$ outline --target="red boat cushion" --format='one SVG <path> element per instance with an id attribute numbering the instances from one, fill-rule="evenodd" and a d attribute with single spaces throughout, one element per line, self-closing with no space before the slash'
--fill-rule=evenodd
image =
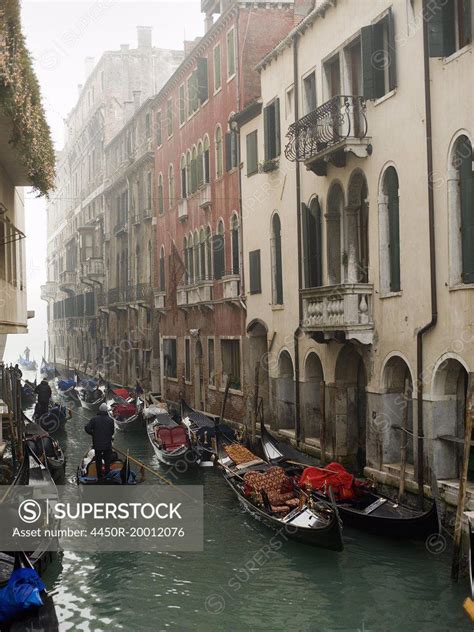
<path id="1" fill-rule="evenodd" d="M 130 398 L 130 394 L 128 390 L 126 389 L 115 389 L 113 392 L 118 396 L 124 399 L 126 399 Z"/>
<path id="2" fill-rule="evenodd" d="M 178 426 L 173 428 L 165 427 L 160 427 L 155 430 L 155 434 L 165 450 L 170 452 L 187 444 L 187 437 L 184 428 Z"/>
<path id="3" fill-rule="evenodd" d="M 114 415 L 121 418 L 126 419 L 136 414 L 137 410 L 135 404 L 115 404 L 113 407 Z"/>
<path id="4" fill-rule="evenodd" d="M 308 485 L 313 489 L 326 493 L 331 486 L 334 495 L 337 500 L 350 499 L 356 495 L 354 488 L 355 477 L 347 471 L 340 463 L 332 462 L 324 468 L 311 467 L 305 468 L 299 480 L 299 484 L 303 487 Z"/>

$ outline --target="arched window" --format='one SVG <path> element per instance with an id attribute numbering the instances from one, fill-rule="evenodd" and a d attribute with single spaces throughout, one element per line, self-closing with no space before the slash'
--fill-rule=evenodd
<path id="1" fill-rule="evenodd" d="M 201 278 L 200 262 L 199 251 L 200 244 L 199 243 L 199 234 L 197 229 L 194 234 L 194 249 L 193 253 L 194 259 L 194 263 L 195 281 L 199 282 Z"/>
<path id="2" fill-rule="evenodd" d="M 210 279 L 212 278 L 212 235 L 211 228 L 208 226 L 206 229 L 206 270 L 207 278 Z"/>
<path id="3" fill-rule="evenodd" d="M 203 175 L 204 173 L 203 150 L 203 145 L 201 140 L 198 144 L 197 155 L 197 186 L 200 187 L 203 185 L 204 179 Z"/>
<path id="4" fill-rule="evenodd" d="M 159 273 L 159 287 L 161 292 L 165 292 L 165 255 L 164 246 L 161 246 L 160 252 Z"/>
<path id="5" fill-rule="evenodd" d="M 455 283 L 474 284 L 474 180 L 472 143 L 466 135 L 458 137 L 453 149 L 448 177 L 449 210 L 451 217 L 450 227 L 451 237 L 451 249 L 456 260 L 451 262 L 451 267 L 458 273 L 454 275 L 451 271 L 451 280 Z M 457 235 L 457 244 L 455 241 Z"/>
<path id="6" fill-rule="evenodd" d="M 206 262 L 206 240 L 204 228 L 201 228 L 200 232 L 199 241 L 199 249 L 200 267 L 200 271 L 201 279 L 203 280 L 207 279 Z"/>
<path id="7" fill-rule="evenodd" d="M 331 186 L 328 195 L 326 221 L 327 243 L 327 265 L 328 281 L 329 285 L 341 284 L 342 253 L 341 252 L 341 220 L 344 207 L 344 194 L 341 186 L 338 182 Z"/>
<path id="8" fill-rule="evenodd" d="M 192 194 L 192 190 L 191 169 L 191 152 L 189 149 L 186 156 L 186 171 L 187 193 L 188 198 Z"/>
<path id="9" fill-rule="evenodd" d="M 141 257 L 140 249 L 140 245 L 138 244 L 136 245 L 135 254 L 136 258 L 135 267 L 135 281 L 137 285 L 138 285 L 140 277 Z"/>
<path id="10" fill-rule="evenodd" d="M 186 235 L 183 239 L 183 255 L 185 267 L 185 283 L 188 284 L 189 282 L 189 272 L 188 251 L 188 241 Z"/>
<path id="11" fill-rule="evenodd" d="M 275 305 L 283 305 L 283 278 L 282 263 L 281 240 L 281 224 L 279 216 L 276 212 L 272 220 L 271 254 L 272 262 L 272 303 Z"/>
<path id="12" fill-rule="evenodd" d="M 169 164 L 168 177 L 168 207 L 170 208 L 173 206 L 174 202 L 174 190 L 175 186 L 174 179 L 174 168 L 173 164 Z"/>
<path id="13" fill-rule="evenodd" d="M 190 284 L 194 283 L 194 266 L 193 247 L 194 245 L 193 236 L 191 232 L 188 239 L 188 281 Z"/>
<path id="14" fill-rule="evenodd" d="M 148 241 L 147 252 L 147 264 L 146 277 L 149 282 L 152 283 L 152 252 L 152 246 L 151 241 Z"/>
<path id="15" fill-rule="evenodd" d="M 195 146 L 194 146 L 192 151 L 191 166 L 191 192 L 194 193 L 196 192 L 198 186 L 197 181 L 198 181 L 197 172 L 197 150 Z"/>
<path id="16" fill-rule="evenodd" d="M 219 220 L 217 230 L 217 234 L 213 238 L 213 261 L 214 279 L 220 280 L 224 274 L 225 268 L 225 251 L 224 228 L 224 224 L 222 220 Z"/>
<path id="17" fill-rule="evenodd" d="M 161 216 L 164 212 L 164 200 L 163 181 L 163 177 L 162 173 L 159 174 L 158 183 L 158 210 Z"/>
<path id="18" fill-rule="evenodd" d="M 304 270 L 304 282 L 306 288 L 319 287 L 322 285 L 322 216 L 319 198 L 314 197 L 309 207 L 304 204 L 302 215 L 303 248 Z"/>
<path id="19" fill-rule="evenodd" d="M 182 155 L 180 162 L 181 184 L 181 198 L 184 199 L 187 197 L 187 188 L 186 165 L 186 159 L 184 155 Z"/>
<path id="20" fill-rule="evenodd" d="M 204 145 L 203 168 L 203 173 L 204 183 L 208 184 L 210 181 L 210 144 L 209 137 L 206 135 L 204 139 Z"/>
<path id="21" fill-rule="evenodd" d="M 217 126 L 216 131 L 215 137 L 216 147 L 216 177 L 219 178 L 223 175 L 223 153 L 222 134 L 222 130 L 220 126 Z"/>
<path id="22" fill-rule="evenodd" d="M 239 222 L 238 217 L 236 213 L 233 213 L 231 221 L 231 238 L 232 260 L 232 274 L 239 274 L 240 270 L 240 262 L 239 239 Z"/>
<path id="23" fill-rule="evenodd" d="M 397 171 L 393 166 L 389 166 L 384 173 L 382 183 L 382 194 L 379 201 L 380 223 L 381 236 L 380 234 L 381 262 L 380 272 L 381 274 L 381 287 L 382 293 L 395 292 L 399 292 L 401 288 L 400 271 L 400 238 L 399 215 L 399 183 Z"/>

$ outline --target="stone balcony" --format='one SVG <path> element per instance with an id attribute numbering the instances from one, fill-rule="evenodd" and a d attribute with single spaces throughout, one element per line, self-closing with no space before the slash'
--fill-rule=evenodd
<path id="1" fill-rule="evenodd" d="M 58 289 L 58 283 L 50 281 L 41 286 L 41 299 L 45 301 L 53 301 L 56 297 Z"/>
<path id="2" fill-rule="evenodd" d="M 103 259 L 99 258 L 88 258 L 86 261 L 82 262 L 81 279 L 84 282 L 93 282 L 102 283 L 105 278 L 105 272 Z"/>
<path id="3" fill-rule="evenodd" d="M 204 210 L 209 210 L 212 202 L 211 197 L 211 186 L 208 182 L 208 184 L 203 185 L 200 189 L 198 193 L 198 199 L 199 207 Z"/>
<path id="4" fill-rule="evenodd" d="M 240 295 L 240 275 L 236 274 L 229 272 L 231 273 L 225 273 L 222 278 L 223 290 L 223 296 L 224 300 L 237 300 Z"/>
<path id="5" fill-rule="evenodd" d="M 156 290 L 155 288 L 154 293 L 154 303 L 155 309 L 159 310 L 163 310 L 165 309 L 166 297 L 166 292 L 161 290 Z"/>
<path id="6" fill-rule="evenodd" d="M 78 282 L 78 276 L 76 271 L 62 271 L 59 276 L 59 290 L 66 292 L 74 292 L 75 289 Z"/>
<path id="7" fill-rule="evenodd" d="M 188 307 L 202 305 L 209 305 L 213 300 L 213 289 L 214 281 L 211 279 L 201 279 L 195 283 L 179 287 L 177 290 L 177 303 L 179 307 Z"/>
<path id="8" fill-rule="evenodd" d="M 374 290 L 372 284 L 354 283 L 305 289 L 301 291 L 303 302 L 303 328 L 306 333 L 313 335 L 321 342 L 332 339 L 342 340 L 355 339 L 364 344 L 372 344 L 374 332 L 373 309 L 373 300 Z"/>
<path id="9" fill-rule="evenodd" d="M 178 220 L 183 221 L 187 220 L 188 214 L 188 202 L 186 198 L 185 198 L 178 200 Z"/>

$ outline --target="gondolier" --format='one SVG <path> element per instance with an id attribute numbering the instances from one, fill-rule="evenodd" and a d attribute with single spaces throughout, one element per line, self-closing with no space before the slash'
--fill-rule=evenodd
<path id="1" fill-rule="evenodd" d="M 40 383 L 35 389 L 35 392 L 38 396 L 37 400 L 37 404 L 35 414 L 40 415 L 48 412 L 49 407 L 49 403 L 52 396 L 52 392 L 47 380 L 43 379 Z"/>
<path id="2" fill-rule="evenodd" d="M 112 455 L 112 440 L 114 433 L 114 420 L 109 416 L 107 404 L 102 403 L 99 408 L 98 414 L 92 418 L 85 427 L 85 432 L 92 436 L 93 446 L 95 453 L 95 457 L 98 481 L 109 475 Z M 104 471 L 101 469 L 104 465 Z"/>

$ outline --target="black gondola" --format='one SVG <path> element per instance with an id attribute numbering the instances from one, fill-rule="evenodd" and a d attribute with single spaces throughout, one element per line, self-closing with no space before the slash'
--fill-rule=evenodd
<path id="1" fill-rule="evenodd" d="M 54 632 L 59 631 L 59 625 L 55 609 L 53 598 L 46 591 L 42 591 L 41 596 L 43 603 L 41 607 L 25 611 L 7 623 L 0 624 L 0 632 Z M 33 568 L 28 556 L 23 552 L 17 552 L 14 557 L 13 564 L 0 562 L 0 566 L 4 566 L 2 576 L 10 575 L 12 571 L 21 568 Z"/>
<path id="2" fill-rule="evenodd" d="M 218 464 L 223 473 L 224 479 L 235 494 L 245 510 L 267 526 L 293 540 L 318 547 L 341 552 L 343 547 L 341 523 L 336 508 L 327 502 L 314 499 L 305 495 L 304 491 L 296 488 L 282 496 L 282 500 L 276 500 L 270 496 L 271 492 L 253 482 L 255 476 L 267 476 L 272 478 L 271 486 L 275 485 L 274 477 L 282 481 L 282 485 L 288 484 L 288 489 L 293 486 L 293 480 L 280 468 L 258 458 L 237 465 L 225 450 L 221 435 L 217 431 Z"/>
<path id="3" fill-rule="evenodd" d="M 425 539 L 430 535 L 440 532 L 436 504 L 432 505 L 428 511 L 423 512 L 395 502 L 371 489 L 359 485 L 355 490 L 354 498 L 341 500 L 335 499 L 341 517 L 344 524 L 364 531 L 386 536 L 411 539 Z M 283 467 L 288 471 L 295 474 L 301 474 L 306 467 L 302 464 L 291 462 L 293 455 L 288 455 L 287 446 L 276 439 L 269 433 L 262 421 L 261 426 L 261 440 L 263 452 L 268 461 Z M 319 499 L 328 499 L 326 495 L 320 491 L 313 491 L 313 496 Z"/>
<path id="4" fill-rule="evenodd" d="M 162 464 L 173 466 L 179 462 L 183 462 L 189 465 L 195 461 L 195 457 L 193 452 L 193 448 L 184 428 L 173 419 L 166 411 L 162 411 L 154 416 L 152 420 L 147 423 L 147 434 L 150 442 L 157 457 Z"/>
<path id="5" fill-rule="evenodd" d="M 46 432 L 52 434 L 64 429 L 66 424 L 67 419 L 71 418 L 72 414 L 66 407 L 58 403 L 51 402 L 47 410 L 44 410 L 38 402 L 33 417 L 34 421 L 38 423 Z"/>
<path id="6" fill-rule="evenodd" d="M 123 484 L 130 485 L 134 485 L 142 481 L 137 479 L 135 472 L 131 470 L 128 458 L 122 458 L 113 450 L 110 468 L 110 472 L 108 476 L 99 481 L 97 474 L 97 469 L 95 459 L 95 452 L 91 448 L 84 456 L 77 470 L 76 477 L 76 481 L 78 485 L 119 485 Z"/>
<path id="7" fill-rule="evenodd" d="M 22 409 L 32 408 L 35 402 L 36 398 L 35 390 L 36 386 L 37 385 L 32 383 L 27 380 L 25 380 L 21 387 L 21 392 L 20 390 L 21 398 L 21 405 Z"/>
<path id="8" fill-rule="evenodd" d="M 65 456 L 58 442 L 54 439 L 43 429 L 37 424 L 30 421 L 25 417 L 29 423 L 25 426 L 25 438 L 29 447 L 36 455 L 44 465 L 46 465 L 54 481 L 59 483 L 64 481 L 66 464 Z"/>

